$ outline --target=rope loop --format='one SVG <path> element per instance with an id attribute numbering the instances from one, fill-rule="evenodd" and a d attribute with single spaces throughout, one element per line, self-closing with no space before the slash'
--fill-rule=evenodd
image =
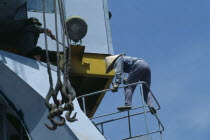
<path id="1" fill-rule="evenodd" d="M 71 50 L 70 45 L 71 41 L 68 36 L 67 30 L 64 17 L 65 15 L 64 9 L 64 5 L 62 0 L 54 0 L 55 18 L 55 23 L 57 54 L 57 80 L 55 88 L 54 89 L 50 63 L 50 61 L 48 53 L 48 49 L 47 38 L 46 29 L 45 4 L 45 0 L 42 0 L 43 10 L 43 16 L 45 32 L 45 44 L 47 63 L 47 70 L 49 77 L 49 81 L 50 85 L 49 90 L 45 99 L 45 103 L 49 110 L 48 117 L 48 118 L 52 124 L 52 126 L 45 124 L 46 127 L 51 130 L 56 130 L 57 126 L 61 126 L 65 125 L 66 120 L 70 122 L 72 122 L 77 121 L 76 116 L 77 113 L 74 114 L 73 117 L 70 117 L 74 109 L 74 105 L 72 101 L 76 98 L 76 93 L 70 82 L 69 77 L 71 66 Z M 63 35 L 62 39 L 63 41 L 63 81 L 62 83 L 61 77 L 60 54 L 58 37 L 57 10 L 57 2 L 60 15 L 60 19 L 62 27 Z M 58 94 L 60 93 L 62 99 L 58 99 Z M 65 118 L 61 116 L 66 110 Z M 64 46 L 66 40 L 67 41 L 68 47 Z M 51 98 L 53 99 L 53 103 L 49 103 Z M 54 118 L 59 119 L 59 122 L 54 120 Z"/>

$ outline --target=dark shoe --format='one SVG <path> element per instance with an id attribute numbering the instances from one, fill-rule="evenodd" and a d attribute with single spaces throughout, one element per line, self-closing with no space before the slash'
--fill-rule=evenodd
<path id="1" fill-rule="evenodd" d="M 148 106 L 151 113 L 153 115 L 157 113 L 156 109 L 154 107 Z"/>
<path id="2" fill-rule="evenodd" d="M 123 106 L 116 108 L 120 111 L 125 111 L 131 109 L 131 106 Z"/>

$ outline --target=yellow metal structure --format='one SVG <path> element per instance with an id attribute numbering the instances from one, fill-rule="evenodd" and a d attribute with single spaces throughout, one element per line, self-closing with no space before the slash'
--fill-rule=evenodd
<path id="1" fill-rule="evenodd" d="M 104 54 L 84 53 L 85 46 L 71 46 L 72 56 L 72 69 L 71 76 L 70 80 L 77 93 L 77 96 L 79 96 L 93 92 L 100 90 L 107 89 L 111 83 L 114 77 L 114 71 L 112 71 L 108 74 L 106 74 L 106 68 L 104 58 L 109 55 Z M 90 118 L 91 117 L 93 116 L 101 101 L 104 96 L 105 93 L 100 95 L 96 95 L 95 97 L 87 98 L 86 100 L 86 104 L 87 114 Z"/>
<path id="2" fill-rule="evenodd" d="M 82 47 L 80 46 L 72 46 L 72 64 L 74 69 L 74 74 L 79 75 L 87 76 L 108 77 L 112 77 L 114 76 L 114 72 L 113 71 L 108 74 L 106 74 L 106 68 L 104 58 L 109 55 L 102 54 L 86 53 L 79 52 L 84 50 L 80 48 Z"/>

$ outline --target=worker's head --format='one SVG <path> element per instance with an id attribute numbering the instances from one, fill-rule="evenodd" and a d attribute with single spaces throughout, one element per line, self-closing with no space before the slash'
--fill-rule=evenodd
<path id="1" fill-rule="evenodd" d="M 116 61 L 120 56 L 125 55 L 126 54 L 123 53 L 121 54 L 110 56 L 105 57 L 106 69 L 106 74 L 110 72 L 114 67 L 114 65 Z"/>
<path id="2" fill-rule="evenodd" d="M 30 17 L 28 20 L 28 24 L 35 24 L 39 26 L 43 26 L 42 25 L 36 17 Z"/>

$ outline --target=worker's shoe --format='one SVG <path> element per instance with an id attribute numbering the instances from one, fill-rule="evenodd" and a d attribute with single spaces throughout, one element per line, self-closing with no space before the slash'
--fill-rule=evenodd
<path id="1" fill-rule="evenodd" d="M 157 112 L 155 108 L 151 106 L 148 106 L 150 111 L 152 115 L 156 114 Z"/>
<path id="2" fill-rule="evenodd" d="M 131 106 L 123 106 L 116 108 L 120 111 L 125 111 L 131 109 Z"/>

